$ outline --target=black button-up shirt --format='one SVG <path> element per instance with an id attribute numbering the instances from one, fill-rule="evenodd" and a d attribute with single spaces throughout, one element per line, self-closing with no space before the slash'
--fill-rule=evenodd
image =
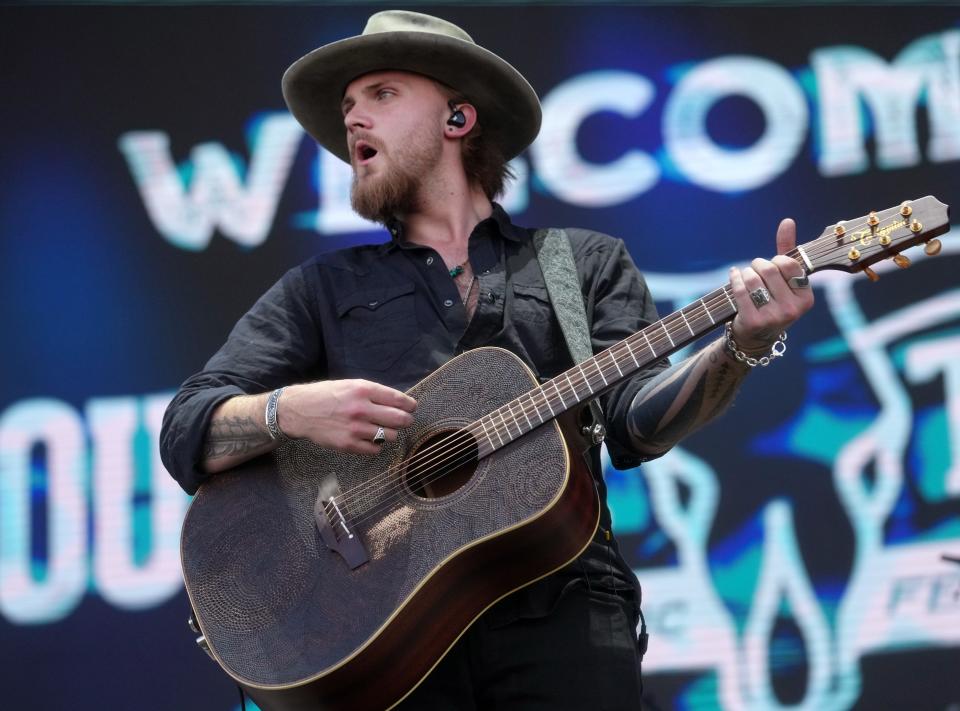
<path id="1" fill-rule="evenodd" d="M 161 453 L 165 466 L 187 492 L 192 494 L 209 475 L 201 469 L 203 445 L 211 416 L 218 404 L 235 395 L 262 393 L 289 384 L 326 379 L 366 378 L 404 391 L 460 352 L 480 346 L 498 346 L 514 352 L 541 378 L 550 378 L 573 365 L 549 299 L 532 241 L 533 230 L 515 226 L 498 205 L 492 216 L 478 224 L 469 238 L 469 258 L 480 290 L 474 315 L 470 319 L 444 261 L 432 248 L 405 242 L 400 224 L 391 228 L 392 239 L 384 244 L 344 249 L 316 257 L 286 273 L 238 322 L 223 345 L 201 372 L 186 379 L 165 414 L 161 436 Z M 622 240 L 583 230 L 569 231 L 596 353 L 639 330 L 656 319 L 655 305 Z M 667 364 L 662 362 L 613 388 L 600 399 L 607 419 L 608 448 L 617 467 L 632 466 L 640 461 L 629 453 L 625 422 L 630 402 L 646 380 Z M 593 458 L 601 496 L 606 498 L 597 456 Z M 604 500 L 601 526 L 610 529 L 609 514 Z"/>

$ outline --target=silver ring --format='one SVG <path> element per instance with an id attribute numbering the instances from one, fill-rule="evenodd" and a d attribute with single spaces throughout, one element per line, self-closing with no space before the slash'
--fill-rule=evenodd
<path id="1" fill-rule="evenodd" d="M 810 281 L 808 276 L 804 274 L 804 275 L 792 277 L 788 279 L 788 285 L 793 289 L 803 289 L 810 288 Z"/>
<path id="2" fill-rule="evenodd" d="M 770 292 L 764 287 L 761 287 L 750 292 L 749 295 L 755 307 L 759 309 L 771 302 Z"/>
<path id="3" fill-rule="evenodd" d="M 386 439 L 384 427 L 380 426 L 377 430 L 372 440 L 375 445 L 383 445 L 386 441 Z"/>

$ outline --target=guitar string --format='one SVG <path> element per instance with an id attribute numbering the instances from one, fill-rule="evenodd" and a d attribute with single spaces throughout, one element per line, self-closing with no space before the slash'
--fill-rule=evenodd
<path id="1" fill-rule="evenodd" d="M 460 459 L 452 463 L 454 467 L 474 458 L 472 453 L 477 445 L 474 436 L 479 435 L 479 432 L 473 432 L 471 428 L 475 428 L 476 423 L 471 423 L 471 425 L 451 433 L 446 439 L 434 444 L 429 448 L 409 459 L 408 462 L 415 463 L 414 467 L 408 467 L 409 478 L 407 479 L 412 482 L 419 476 L 425 474 L 429 474 L 429 470 L 419 472 L 415 471 L 417 465 L 422 469 L 425 467 L 435 467 L 437 462 L 423 457 L 428 454 L 434 455 L 434 460 L 439 456 L 444 457 L 448 460 L 446 466 L 450 466 L 449 461 L 451 457 L 455 457 L 466 452 L 467 450 L 449 451 L 449 447 L 456 444 L 462 444 L 465 437 L 469 441 L 467 459 Z M 543 398 L 544 402 L 549 405 L 549 397 L 544 389 L 540 387 L 540 393 L 528 393 L 508 403 L 497 410 L 480 419 L 491 419 L 495 414 L 499 416 L 504 425 L 504 430 L 508 438 L 511 442 L 517 438 L 510 434 L 510 427 L 502 410 L 506 409 L 509 414 L 510 421 L 514 424 L 518 432 L 518 436 L 525 434 L 522 427 L 520 418 L 514 413 L 514 403 L 516 403 L 519 411 L 530 424 L 529 414 L 530 410 L 526 409 L 525 404 L 521 402 L 521 398 L 528 400 L 534 405 L 534 412 L 538 412 L 535 399 L 538 394 Z M 608 367 L 612 364 L 616 370 L 620 370 L 617 364 L 617 357 L 612 352 L 625 344 L 629 350 L 628 338 L 621 342 L 612 346 L 606 351 L 594 357 L 594 367 L 603 380 L 607 381 L 606 374 L 608 373 L 613 377 L 613 370 Z M 392 467 L 377 477 L 364 484 L 376 484 L 378 478 L 383 481 L 388 481 L 392 479 L 392 475 L 397 473 L 404 463 L 402 461 L 399 466 Z M 822 254 L 831 251 L 842 251 L 842 249 L 846 249 L 846 245 L 841 245 L 833 244 L 826 250 L 819 250 L 807 249 L 808 254 Z M 344 493 L 341 498 L 341 506 L 350 506 L 347 495 L 355 492 L 361 495 L 367 492 L 355 490 L 365 488 L 361 485 Z M 820 241 L 828 241 L 836 239 L 836 235 L 824 235 L 808 244 L 807 247 L 811 247 Z M 677 322 L 677 317 L 684 308 L 665 317 L 660 323 L 664 324 L 663 328 L 666 332 L 666 322 L 673 317 L 673 321 Z M 580 384 L 591 382 L 589 378 L 582 370 L 582 367 L 577 366 L 572 370 L 580 370 Z M 564 410 L 566 408 L 565 400 L 562 393 L 556 383 L 557 382 L 552 380 L 556 394 L 564 405 Z M 722 289 L 723 295 L 715 298 L 714 302 L 726 300 L 726 297 L 729 292 L 729 285 Z M 787 253 L 790 256 L 795 257 L 799 255 L 798 249 Z M 565 391 L 570 392 L 571 388 L 576 399 L 576 387 L 568 388 L 564 386 Z M 608 363 L 601 365 L 600 359 L 606 355 Z M 488 433 L 485 432 L 488 440 L 493 448 L 496 449 Z M 663 341 L 662 337 L 657 337 L 657 346 L 662 345 Z M 422 481 L 417 484 L 419 486 L 425 486 L 429 482 Z M 568 374 L 562 374 L 556 378 L 558 379 L 562 376 L 566 376 L 569 382 L 570 379 Z M 440 476 L 444 476 L 446 473 L 441 471 L 433 480 Z M 501 446 L 505 446 L 502 439 L 497 431 L 498 439 L 501 439 Z M 383 493 L 383 487 L 379 487 L 379 491 L 370 493 Z M 651 349 L 654 357 L 657 357 L 656 349 Z M 695 302 L 689 306 L 697 306 L 699 302 Z M 366 489 L 372 489 L 373 487 L 367 485 Z M 456 443 L 453 441 L 458 439 L 462 441 Z M 537 426 L 544 421 L 537 415 L 541 421 Z M 494 427 L 499 428 L 499 426 L 494 425 Z M 702 316 L 696 317 L 702 319 Z M 687 314 L 683 314 L 684 318 Z"/>
<path id="2" fill-rule="evenodd" d="M 416 477 L 415 467 L 436 466 L 443 462 L 424 458 L 429 455 L 450 456 L 443 448 L 450 444 L 449 440 L 468 430 L 475 436 L 485 435 L 492 448 L 497 448 L 483 425 L 477 426 L 480 420 L 491 420 L 491 424 L 496 428 L 495 433 L 503 446 L 503 440 L 497 432 L 503 430 L 511 441 L 517 437 L 511 436 L 507 416 L 517 430 L 522 432 L 521 421 L 515 410 L 531 423 L 536 419 L 538 425 L 546 421 L 536 414 L 531 421 L 530 414 L 542 411 L 542 405 L 553 399 L 547 392 L 547 386 L 553 383 L 556 396 L 566 409 L 566 395 L 572 395 L 579 402 L 576 395 L 578 387 L 591 382 L 583 368 L 583 364 L 578 364 L 548 382 L 523 394 L 448 436 L 448 438 L 437 443 L 352 489 L 342 492 L 337 501 L 338 507 L 349 507 L 357 494 L 361 496 L 370 492 L 362 490 L 381 480 L 390 480 L 405 464 L 413 463 L 413 467 L 407 466 L 408 473 Z M 617 359 L 611 353 L 616 350 L 632 354 L 633 349 L 626 343 L 643 332 L 636 332 L 593 358 L 598 364 L 604 355 L 609 362 L 596 369 L 595 375 L 599 373 L 604 380 L 608 374 L 612 377 L 617 369 Z M 660 356 L 659 347 L 669 344 L 669 339 L 665 334 L 643 339 L 644 350 L 649 350 L 654 359 Z M 722 303 L 730 303 L 725 293 L 712 298 L 711 309 Z M 557 388 L 555 382 L 566 378 L 568 384 Z M 699 321 L 708 321 L 709 317 L 701 315 L 696 317 Z M 492 424 L 497 417 L 503 422 L 502 426 Z M 661 321 L 665 321 L 676 314 L 670 314 Z M 537 397 L 542 399 L 542 404 L 537 406 Z M 647 340 L 651 340 L 651 347 L 644 344 Z M 527 404 L 534 405 L 530 409 Z"/>
<path id="3" fill-rule="evenodd" d="M 481 419 L 490 419 L 499 440 L 503 440 L 500 436 L 501 426 L 493 423 L 498 415 L 503 425 L 502 430 L 510 440 L 515 439 L 510 433 L 510 426 L 502 410 L 507 409 L 510 420 L 521 433 L 523 428 L 517 424 L 521 420 L 514 412 L 514 403 L 522 416 L 529 422 L 531 412 L 537 413 L 536 417 L 542 421 L 539 412 L 543 407 L 537 408 L 536 397 L 540 393 L 546 403 L 549 397 L 545 388 L 539 393 L 528 394 L 522 402 L 512 401 Z M 411 480 L 419 474 L 417 467 L 430 467 L 445 463 L 441 458 L 448 459 L 452 456 L 457 456 L 458 452 L 450 453 L 447 449 L 454 444 L 451 440 L 442 440 L 415 455 L 406 462 L 414 465 L 407 467 Z M 390 480 L 397 469 L 391 468 L 356 488 L 343 492 L 340 497 L 340 506 L 349 508 L 357 496 L 381 493 L 373 490 L 380 481 Z M 559 375 L 557 380 L 566 379 L 570 385 L 565 385 L 562 389 L 556 386 L 556 380 L 553 384 L 556 395 L 565 406 L 567 394 L 572 390 L 575 397 L 577 387 L 589 382 L 589 377 L 584 373 L 583 363 L 572 368 L 573 378 L 569 372 Z M 720 295 L 713 297 L 707 309 L 711 310 L 719 303 L 726 302 L 729 294 L 729 287 Z M 652 348 L 652 356 L 657 357 L 658 346 L 664 345 L 664 335 L 669 340 L 668 329 L 666 334 L 655 336 L 656 347 Z M 597 369 L 604 380 L 608 371 L 612 372 L 608 363 Z M 617 357 L 613 355 L 614 345 L 607 355 L 614 367 L 619 369 L 617 365 Z M 671 315 L 676 322 L 676 316 L 672 313 L 663 320 L 664 324 L 670 324 Z M 633 357 L 629 340 L 624 340 L 631 358 Z M 491 446 L 496 448 L 484 426 L 485 434 Z M 532 410 L 527 407 L 528 402 L 534 406 Z M 458 433 L 453 433 L 450 437 L 455 437 Z M 702 315 L 695 317 L 702 320 Z M 405 461 L 398 466 L 403 467 Z M 704 307 L 708 303 L 703 301 Z M 643 339 L 648 341 L 650 337 Z M 595 357 L 600 358 L 603 354 Z"/>
<path id="4" fill-rule="evenodd" d="M 530 425 L 528 432 L 553 418 L 543 419 L 538 413 L 535 417 L 538 421 L 535 426 L 529 415 L 543 410 L 543 405 L 553 400 L 546 387 L 553 382 L 555 395 L 563 405 L 564 410 L 568 409 L 564 393 L 572 394 L 576 403 L 580 402 L 574 380 L 578 386 L 592 382 L 581 364 L 559 375 L 551 381 L 514 399 L 479 420 L 492 420 L 498 416 L 503 424 L 502 429 L 510 442 L 525 433 L 516 409 Z M 492 449 L 498 449 L 484 426 L 482 433 L 477 426 L 477 421 L 452 433 L 448 438 L 407 460 L 413 466 L 407 466 L 410 485 L 425 486 L 447 472 L 435 472 L 435 468 L 441 465 L 449 469 L 471 461 L 477 448 L 477 439 L 486 436 Z M 594 379 L 597 374 L 605 381 L 623 374 L 617 362 L 627 362 L 626 355 L 635 360 L 629 341 L 633 338 L 640 346 L 639 332 L 594 357 Z M 367 489 L 358 494 L 382 495 L 386 488 L 360 485 L 343 494 L 337 504 L 342 510 L 351 508 L 357 497 L 345 498 L 347 493 L 354 494 L 359 489 Z M 665 331 L 664 335 L 644 339 L 644 343 L 651 340 L 651 345 L 646 347 L 654 358 L 660 357 L 659 348 L 670 342 Z M 703 326 L 705 332 L 717 323 L 708 316 L 701 314 L 686 320 L 699 327 Z M 393 475 L 404 465 L 399 464 L 375 478 L 389 484 L 397 481 Z M 712 299 L 714 307 L 723 301 L 730 304 L 728 286 Z M 561 389 L 556 383 L 564 379 L 570 383 Z M 402 496 L 403 486 L 397 483 L 395 493 Z M 516 428 L 518 435 L 511 435 L 510 422 Z M 463 444 L 465 439 L 468 446 L 452 450 L 449 448 Z M 678 313 L 665 317 L 664 323 L 672 316 L 676 322 Z M 429 453 L 433 460 L 420 455 Z M 507 446 L 497 433 L 502 446 Z M 433 478 L 428 477 L 432 472 L 437 473 Z M 364 484 L 377 483 L 372 479 Z M 541 404 L 537 404 L 537 397 L 541 398 Z M 529 410 L 528 403 L 534 407 Z"/>
<path id="5" fill-rule="evenodd" d="M 448 460 L 445 464 L 442 460 L 440 463 L 448 467 L 452 465 L 448 462 L 453 457 L 466 453 L 467 455 L 466 459 L 462 458 L 453 462 L 452 466 L 456 467 L 465 462 L 474 458 L 472 453 L 477 445 L 474 436 L 479 435 L 479 432 L 473 432 L 471 428 L 475 428 L 476 423 L 472 423 L 471 425 L 453 433 L 446 439 L 439 442 L 410 459 L 408 461 L 416 465 L 408 469 L 410 475 L 408 479 L 411 483 L 419 477 L 424 479 L 423 475 L 431 473 L 429 469 L 417 473 L 416 468 L 418 466 L 422 469 L 429 467 L 431 468 L 437 466 L 438 462 L 425 459 L 423 455 L 429 454 L 434 455 L 434 460 L 436 460 L 437 456 L 444 457 Z M 519 397 L 503 406 L 493 413 L 490 414 L 480 419 L 490 419 L 494 414 L 499 415 L 504 425 L 504 430 L 508 438 L 511 442 L 516 438 L 510 432 L 510 426 L 506 419 L 502 410 L 506 409 L 509 414 L 510 421 L 512 421 L 518 432 L 518 436 L 525 434 L 522 427 L 520 418 L 513 412 L 515 403 L 523 416 L 530 424 L 529 411 Z M 625 345 L 629 348 L 628 339 L 624 339 L 624 341 L 613 346 L 605 352 L 595 356 L 595 362 L 594 366 L 601 378 L 606 381 L 606 374 L 609 373 L 612 377 L 613 371 L 608 367 L 612 364 L 619 372 L 620 368 L 617 364 L 617 357 L 612 353 L 620 346 Z M 372 480 L 365 483 L 377 485 L 376 479 L 378 478 L 384 481 L 392 480 L 392 475 L 396 473 L 403 464 L 402 462 L 400 467 L 393 467 Z M 847 249 L 845 245 L 832 244 L 826 251 L 822 250 L 818 250 L 808 249 L 808 254 L 821 254 L 831 251 L 842 251 L 842 249 Z M 836 235 L 825 235 L 811 242 L 807 247 L 812 247 L 817 242 L 823 240 L 828 241 L 832 239 L 835 241 Z M 465 437 L 469 442 L 467 449 L 449 451 L 449 448 L 458 444 L 462 444 Z M 555 392 L 566 410 L 565 398 L 554 380 L 553 382 Z M 534 406 L 534 412 L 538 412 L 536 404 L 534 401 L 537 393 L 531 394 L 520 396 L 531 402 Z M 581 384 L 590 382 L 589 377 L 583 372 L 582 367 L 575 367 L 575 370 L 581 370 Z M 349 503 L 346 499 L 346 493 L 354 493 L 355 489 L 364 487 L 362 485 L 345 493 L 341 499 L 343 505 L 349 507 Z M 667 316 L 662 322 L 664 325 L 672 316 L 674 322 L 677 320 L 675 316 L 680 315 L 681 310 Z M 546 395 L 546 391 L 541 388 L 540 394 L 548 405 L 549 396 Z M 728 292 L 728 287 L 723 288 L 724 293 L 723 297 L 718 297 L 714 300 L 724 300 Z M 798 250 L 791 250 L 787 255 L 794 257 L 799 255 Z M 600 359 L 605 356 L 609 362 L 605 365 L 601 365 Z M 417 482 L 417 486 L 425 486 L 430 482 L 424 481 Z M 369 493 L 383 494 L 383 487 L 378 487 L 378 491 Z M 431 481 L 446 474 L 446 472 L 441 471 Z M 485 433 L 490 444 L 493 447 L 492 439 L 486 431 Z M 658 336 L 657 345 L 662 345 L 662 338 Z M 651 349 L 655 358 L 657 356 L 656 349 Z M 502 439 L 497 431 L 498 439 L 502 440 L 500 445 L 504 446 Z M 573 386 L 573 393 L 576 399 L 576 388 Z M 537 424 L 542 424 L 543 420 L 538 413 L 537 417 L 542 421 Z M 561 374 L 566 376 L 568 381 L 570 380 L 569 375 Z M 361 495 L 369 492 L 359 491 Z M 367 490 L 375 487 L 367 486 Z M 697 305 L 695 301 L 691 306 Z M 454 440 L 461 440 L 455 443 Z M 683 314 L 684 319 L 687 315 Z M 702 319 L 702 316 L 696 317 Z M 569 392 L 569 388 L 565 391 Z M 531 429 L 536 428 L 532 426 Z"/>
<path id="6" fill-rule="evenodd" d="M 468 438 L 469 446 L 465 448 L 453 449 L 447 453 L 444 470 L 437 471 L 436 465 L 408 476 L 407 480 L 412 488 L 421 488 L 444 476 L 450 471 L 475 459 L 476 442 L 473 437 L 479 435 L 473 424 L 459 431 L 449 438 L 448 442 L 455 437 Z M 381 487 L 378 493 L 381 497 L 374 506 L 353 521 L 353 525 L 361 525 L 379 516 L 382 511 L 404 498 L 404 488 L 401 481 L 395 478 L 389 482 L 393 487 Z M 599 371 L 612 377 L 616 374 L 615 367 L 611 367 L 612 355 Z M 498 409 L 512 411 L 515 400 Z M 555 418 L 550 418 L 531 427 L 530 431 Z M 518 436 L 526 434 L 518 425 Z M 622 343 L 622 342 L 608 349 L 606 355 Z M 656 344 L 664 345 L 667 341 L 660 339 Z M 700 317 L 703 322 L 709 321 L 705 317 Z M 518 437 L 509 436 L 511 442 Z M 451 442 L 451 446 L 457 446 Z M 549 397 L 542 393 L 545 398 Z"/>
<path id="7" fill-rule="evenodd" d="M 426 476 L 440 464 L 446 469 L 454 468 L 474 459 L 474 453 L 478 448 L 476 437 L 481 433 L 473 431 L 480 420 L 492 419 L 496 414 L 503 423 L 503 428 L 510 442 L 517 438 L 510 434 L 510 425 L 502 410 L 509 412 L 509 419 L 517 430 L 519 436 L 525 435 L 520 418 L 514 412 L 514 403 L 528 423 L 532 423 L 529 417 L 530 412 L 539 412 L 535 399 L 539 394 L 548 406 L 550 398 L 542 386 L 534 391 L 529 392 L 504 405 L 475 422 L 450 434 L 444 439 L 401 463 L 392 467 L 360 485 L 342 493 L 338 500 L 338 506 L 349 511 L 358 498 L 366 495 L 381 496 L 385 491 L 383 486 L 377 486 L 380 482 L 387 483 L 395 479 L 394 475 L 400 472 L 404 465 L 409 463 L 407 480 L 413 485 L 417 478 L 423 479 L 415 484 L 419 487 L 425 486 L 448 473 L 442 470 L 427 482 Z M 608 374 L 614 378 L 614 370 L 619 372 L 618 357 L 613 352 L 626 346 L 629 356 L 634 357 L 628 341 L 644 332 L 640 331 L 592 358 L 596 372 L 606 383 Z M 804 248 L 808 256 L 818 258 L 831 252 L 843 252 L 854 242 L 837 244 L 837 234 L 825 234 L 807 244 Z M 671 326 L 677 325 L 677 317 L 687 325 L 688 319 L 684 310 L 693 306 L 696 311 L 701 309 L 702 300 L 693 303 L 667 316 L 655 325 L 660 325 L 668 339 L 667 322 L 672 320 Z M 543 386 L 553 384 L 557 396 L 567 410 L 564 395 L 555 382 L 564 377 L 571 382 L 569 370 Z M 711 299 L 712 305 L 707 310 L 727 300 L 730 292 L 730 284 L 718 289 L 722 293 Z M 580 371 L 579 376 L 574 373 L 579 385 L 587 384 L 590 388 L 590 377 L 583 372 L 582 363 L 570 370 Z M 564 386 L 563 391 L 574 395 L 576 402 L 581 401 L 576 396 L 577 386 Z M 786 254 L 795 259 L 800 256 L 799 250 L 795 248 Z M 664 344 L 664 336 L 657 336 L 655 342 L 658 347 Z M 484 427 L 484 434 L 495 451 L 492 440 Z M 523 400 L 527 400 L 534 406 L 532 410 L 527 409 Z M 824 249 L 815 248 L 817 243 L 828 242 Z M 650 349 L 654 357 L 660 357 L 655 347 Z M 539 423 L 530 428 L 534 429 L 545 421 L 538 415 Z M 464 444 L 466 439 L 467 448 L 449 449 Z M 505 446 L 499 432 L 495 429 L 502 446 Z M 402 486 L 397 486 L 397 493 L 402 494 L 403 490 Z M 854 230 L 868 223 L 851 226 Z M 703 315 L 696 315 L 696 319 L 703 320 Z M 604 357 L 608 362 L 600 363 Z M 450 459 L 460 457 L 451 463 Z M 444 458 L 437 462 L 438 457 Z"/>
<path id="8" fill-rule="evenodd" d="M 479 447 L 479 440 L 483 440 L 480 431 L 473 425 L 452 433 L 443 444 L 445 445 L 439 455 L 446 461 L 435 462 L 410 460 L 415 462 L 406 480 L 413 489 L 422 488 L 443 477 L 461 465 L 476 461 Z M 379 500 L 362 516 L 352 521 L 356 525 L 360 525 L 371 519 L 379 516 L 382 511 L 404 497 L 404 488 L 401 481 L 393 479 L 377 487 L 377 492 L 372 492 Z M 504 406 L 497 414 L 501 416 L 509 442 L 537 428 L 543 421 L 533 425 L 525 432 L 518 417 L 513 413 L 513 401 Z M 614 375 L 613 370 L 610 365 L 614 360 L 613 354 L 609 354 L 608 362 L 600 365 L 599 372 Z M 517 436 L 512 435 L 502 411 L 507 410 L 517 431 Z M 537 394 L 546 401 L 551 397 L 544 391 Z M 484 432 L 493 449 L 497 449 L 488 433 Z M 555 388 L 558 397 L 563 401 L 560 391 Z M 517 403 L 522 412 L 526 410 Z M 534 401 L 533 396 L 527 400 Z M 501 438 L 501 446 L 505 446 Z"/>
<path id="9" fill-rule="evenodd" d="M 545 404 L 553 400 L 546 387 L 553 383 L 555 396 L 559 399 L 564 411 L 568 410 L 564 393 L 572 394 L 576 403 L 581 401 L 577 394 L 578 387 L 572 385 L 575 379 L 579 385 L 592 382 L 598 374 L 605 383 L 618 376 L 624 377 L 618 363 L 627 361 L 626 355 L 635 360 L 628 341 L 635 340 L 639 343 L 639 332 L 611 347 L 593 358 L 595 371 L 592 376 L 587 374 L 581 363 L 533 391 L 516 398 L 480 419 L 493 420 L 498 416 L 503 423 L 503 429 L 509 441 L 505 443 L 498 433 L 502 447 L 555 417 L 544 419 L 538 414 L 544 409 L 535 400 L 539 396 Z M 485 436 L 493 450 L 498 449 L 484 426 L 482 434 L 474 422 L 452 434 L 440 444 L 447 448 L 440 452 L 441 461 L 417 461 L 417 454 L 409 460 L 415 464 L 408 468 L 408 481 L 413 488 L 422 487 L 446 475 L 446 471 L 435 471 L 440 464 L 448 471 L 473 460 L 478 444 L 475 438 Z M 389 483 L 397 483 L 393 491 L 386 492 L 394 498 L 379 501 L 378 505 L 356 522 L 363 522 L 376 515 L 383 504 L 390 504 L 403 494 L 403 485 L 390 477 Z M 654 358 L 661 357 L 658 348 L 669 342 L 675 347 L 666 332 L 652 339 L 645 338 L 644 342 L 653 341 L 647 348 Z M 704 328 L 701 334 L 718 324 L 708 316 L 699 314 L 685 320 L 685 324 Z M 721 290 L 723 294 L 712 298 L 714 308 L 720 302 L 729 302 L 729 285 Z M 525 432 L 520 418 L 514 411 L 515 405 L 530 426 Z M 665 323 L 669 320 L 678 321 L 679 312 L 674 312 L 660 322 Z M 570 383 L 561 389 L 556 383 L 565 379 Z M 535 425 L 529 416 L 531 411 L 537 413 Z M 464 443 L 465 439 L 468 446 L 457 449 L 449 449 Z M 515 437 L 511 432 L 510 423 L 518 430 Z M 380 486 L 376 494 L 382 494 L 386 491 Z M 526 408 L 527 403 L 533 404 L 533 410 Z M 692 338 L 697 335 L 691 330 Z"/>

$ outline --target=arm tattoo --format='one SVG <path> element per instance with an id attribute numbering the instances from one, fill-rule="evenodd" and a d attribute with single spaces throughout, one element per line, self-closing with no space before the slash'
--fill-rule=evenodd
<path id="1" fill-rule="evenodd" d="M 661 454 L 683 438 L 719 415 L 730 405 L 745 374 L 718 352 L 718 346 L 714 344 L 687 360 L 665 371 L 650 381 L 635 397 L 628 414 L 627 428 L 635 448 L 644 454 Z"/>
<path id="2" fill-rule="evenodd" d="M 203 455 L 205 459 L 216 459 L 234 455 L 242 455 L 259 448 L 271 441 L 269 434 L 265 429 L 263 423 L 259 423 L 249 417 L 220 417 L 211 421 L 207 437 L 205 442 Z"/>

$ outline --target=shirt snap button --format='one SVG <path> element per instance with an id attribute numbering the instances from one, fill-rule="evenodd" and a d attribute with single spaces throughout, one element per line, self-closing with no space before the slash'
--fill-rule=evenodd
<path id="1" fill-rule="evenodd" d="M 450 307 L 454 304 L 453 300 L 449 299 L 448 299 L 443 302 L 446 307 Z"/>
<path id="2" fill-rule="evenodd" d="M 429 266 L 433 264 L 434 260 L 433 256 L 428 256 L 426 260 L 426 264 Z"/>
<path id="3" fill-rule="evenodd" d="M 378 305 L 379 301 L 376 300 L 368 302 L 368 306 L 372 308 L 372 307 L 376 307 Z"/>

